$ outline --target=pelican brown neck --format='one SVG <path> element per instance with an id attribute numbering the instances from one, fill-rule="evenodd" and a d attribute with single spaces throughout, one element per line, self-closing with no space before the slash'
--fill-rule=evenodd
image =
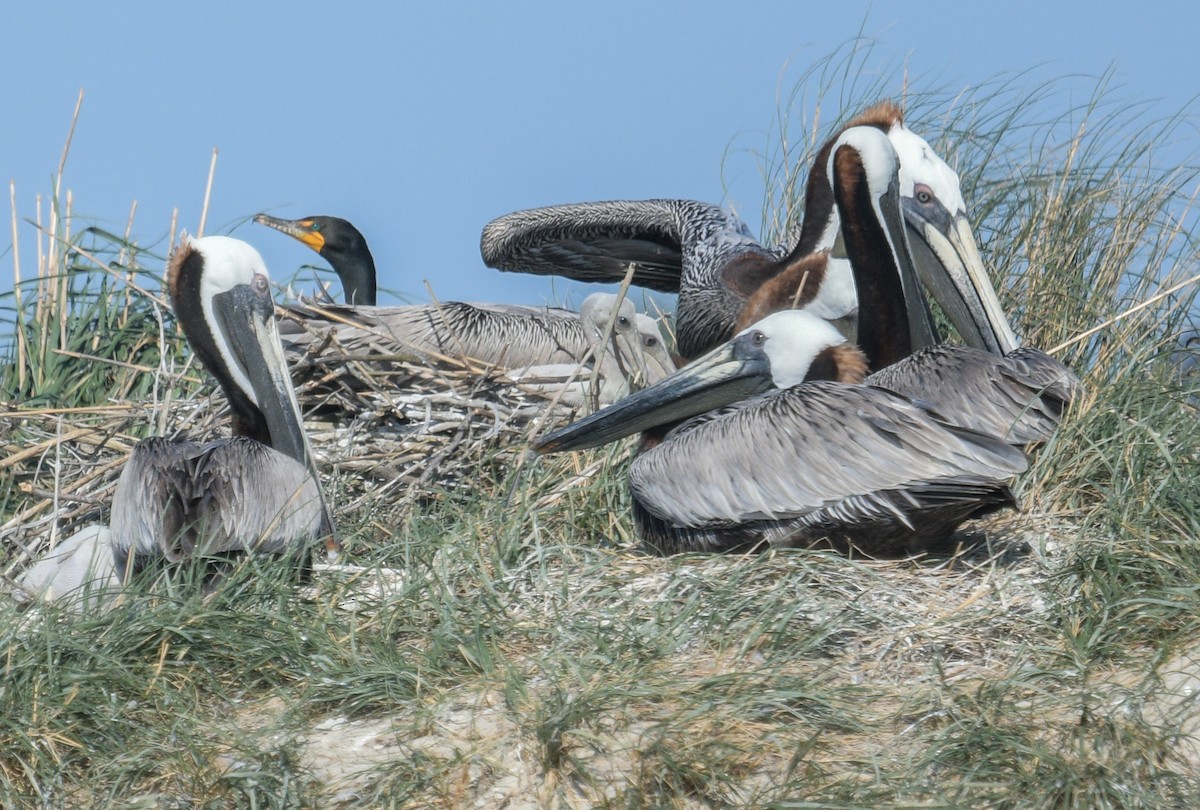
<path id="1" fill-rule="evenodd" d="M 914 270 L 900 200 L 899 161 L 888 137 L 875 127 L 856 127 L 843 133 L 829 162 L 834 186 L 834 196 L 842 222 L 842 235 L 854 278 L 859 304 L 858 341 L 874 370 L 884 368 L 916 351 L 938 343 L 937 333 Z"/>
<path id="2" fill-rule="evenodd" d="M 869 126 L 886 133 L 896 126 L 903 126 L 903 115 L 898 105 L 890 101 L 881 101 L 867 108 L 853 118 L 824 143 L 814 159 L 805 189 L 804 217 L 799 238 L 797 244 L 787 259 L 788 263 L 821 250 L 831 249 L 840 225 L 837 210 L 827 167 L 834 145 L 845 131 L 854 127 Z"/>
<path id="3" fill-rule="evenodd" d="M 849 145 L 842 145 L 832 157 L 834 194 L 842 220 L 841 227 L 847 253 L 851 263 L 859 305 L 858 343 L 867 356 L 872 368 L 882 368 L 912 353 L 904 291 L 896 256 L 887 231 L 878 214 L 859 150 Z"/>
<path id="4" fill-rule="evenodd" d="M 190 241 L 185 241 L 172 256 L 166 273 L 175 317 L 194 353 L 218 382 L 230 404 L 236 435 L 247 435 L 265 443 L 269 441 L 266 425 L 256 405 L 244 388 L 233 377 L 229 367 L 232 357 L 224 340 L 209 316 L 212 309 L 212 301 L 205 302 L 201 287 L 205 266 L 203 254 L 194 248 Z"/>
<path id="5" fill-rule="evenodd" d="M 787 259 L 790 264 L 800 258 L 831 247 L 840 224 L 827 168 L 833 146 L 838 136 L 834 135 L 818 152 L 806 183 L 804 213 L 799 240 Z"/>

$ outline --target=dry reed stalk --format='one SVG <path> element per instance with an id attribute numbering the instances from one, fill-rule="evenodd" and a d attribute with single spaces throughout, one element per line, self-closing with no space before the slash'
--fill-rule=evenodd
<path id="1" fill-rule="evenodd" d="M 133 243 L 133 226 L 138 204 L 135 199 L 132 203 L 123 237 L 123 243 L 118 254 L 117 264 L 130 268 L 126 271 L 123 301 L 123 321 L 128 322 L 128 314 L 132 301 L 132 286 L 134 282 L 136 257 L 130 248 Z"/>
<path id="2" fill-rule="evenodd" d="M 79 117 L 80 111 L 84 96 L 84 89 L 80 88 L 71 121 L 67 137 L 60 158 L 55 177 L 55 197 L 58 198 L 61 192 L 61 184 L 65 169 L 65 166 Z"/>
<path id="3" fill-rule="evenodd" d="M 129 412 L 134 406 L 131 402 L 113 405 L 47 408 L 41 408 L 0 412 L 0 418 L 18 419 L 23 418 L 34 418 L 60 414 L 69 414 L 82 415 L 87 414 L 98 415 Z"/>
<path id="4" fill-rule="evenodd" d="M 39 234 L 38 242 L 38 294 L 36 318 L 36 323 L 45 325 L 47 313 L 51 309 L 52 283 L 52 274 L 50 270 L 50 264 L 52 260 L 47 254 L 43 241 L 42 234 L 46 233 L 43 227 L 42 218 L 42 199 L 39 194 L 37 201 L 36 221 Z M 48 350 L 49 329 L 41 328 L 40 333 L 40 344 L 38 348 L 38 356 L 43 358 Z"/>
<path id="5" fill-rule="evenodd" d="M 1055 346 L 1047 351 L 1051 355 L 1055 354 L 1128 317 L 1187 287 L 1200 281 L 1200 274 L 1197 274 L 1153 296 L 1149 299 L 1131 307 L 1095 326 Z"/>
<path id="6" fill-rule="evenodd" d="M 10 199 L 12 242 L 14 273 L 14 290 L 16 313 L 16 317 L 20 318 L 23 311 L 22 302 L 21 275 L 18 230 L 18 220 L 15 189 L 15 181 L 10 181 Z M 18 384 L 20 390 L 25 390 L 26 362 L 27 351 L 25 330 L 18 327 L 16 331 L 17 341 L 17 362 Z"/>
<path id="7" fill-rule="evenodd" d="M 102 357 L 95 355 L 71 351 L 55 350 L 54 354 L 77 359 L 82 359 L 98 363 L 146 373 L 153 373 L 154 369 L 150 367 Z M 191 381 L 199 382 L 193 378 Z"/>
<path id="8" fill-rule="evenodd" d="M 37 256 L 36 272 L 39 279 L 38 293 L 39 301 L 43 295 L 42 285 L 42 279 L 46 261 L 44 244 L 40 235 L 43 231 L 42 204 L 43 200 L 42 195 L 39 193 L 35 195 L 35 225 L 40 237 L 36 240 Z"/>
<path id="9" fill-rule="evenodd" d="M 92 428 L 80 428 L 63 435 L 59 435 L 40 443 L 33 444 L 18 452 L 12 454 L 4 459 L 0 460 L 0 470 L 19 464 L 28 458 L 37 456 L 63 442 L 72 440 L 92 431 Z"/>
<path id="10" fill-rule="evenodd" d="M 173 207 L 168 232 L 168 251 L 167 255 L 169 256 L 174 252 L 176 235 L 178 231 L 178 219 L 179 211 L 178 207 Z"/>
<path id="11" fill-rule="evenodd" d="M 636 264 L 630 261 L 625 275 L 619 287 L 615 304 L 608 322 L 603 330 L 603 339 L 599 345 L 599 350 L 595 352 L 594 363 L 595 368 L 601 368 L 610 343 L 614 336 L 616 324 L 619 317 L 620 309 L 626 297 L 636 269 Z M 593 409 L 599 408 L 599 390 L 601 382 L 600 374 L 592 376 L 589 399 Z M 577 368 L 568 383 L 572 382 L 582 368 L 582 362 Z M 555 399 L 556 404 L 561 397 L 562 390 Z"/>
<path id="12" fill-rule="evenodd" d="M 58 290 L 56 301 L 55 311 L 59 321 L 59 349 L 67 349 L 67 330 L 70 314 L 70 278 L 69 267 L 60 267 L 57 280 Z M 71 219 L 73 208 L 73 194 L 69 188 L 66 193 L 65 215 L 62 219 L 63 232 L 62 239 L 64 244 L 70 244 L 70 235 Z M 54 255 L 58 255 L 58 251 L 54 251 Z"/>
<path id="13" fill-rule="evenodd" d="M 69 311 L 68 280 L 65 269 L 58 266 L 59 251 L 51 249 L 48 254 L 47 274 L 49 283 L 54 291 L 49 307 L 58 316 L 60 323 L 60 348 L 66 349 L 66 317 Z M 82 87 L 78 95 L 67 137 L 60 158 L 55 177 L 54 198 L 50 207 L 51 221 L 50 226 L 51 242 L 58 234 L 60 222 L 59 210 L 65 166 L 77 124 L 84 95 Z M 71 213 L 71 193 L 68 189 L 67 193 L 65 219 L 69 221 Z M 63 238 L 63 242 L 69 242 L 69 224 Z M 44 356 L 48 348 L 43 344 L 42 355 Z"/>
<path id="14" fill-rule="evenodd" d="M 203 237 L 210 204 L 212 190 L 214 179 L 218 153 L 218 149 L 214 146 L 212 154 L 205 190 L 201 213 L 196 236 L 198 238 Z"/>

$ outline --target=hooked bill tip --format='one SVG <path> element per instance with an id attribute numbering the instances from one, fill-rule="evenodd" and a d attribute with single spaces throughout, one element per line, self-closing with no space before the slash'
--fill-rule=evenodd
<path id="1" fill-rule="evenodd" d="M 552 439 L 548 441 L 544 439 L 536 439 L 530 442 L 529 447 L 535 454 L 542 455 L 554 451 L 558 442 Z"/>

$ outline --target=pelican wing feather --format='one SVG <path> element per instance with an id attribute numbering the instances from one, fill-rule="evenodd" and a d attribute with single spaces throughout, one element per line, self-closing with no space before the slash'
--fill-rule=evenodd
<path id="1" fill-rule="evenodd" d="M 657 518 L 677 526 L 707 526 L 799 520 L 798 525 L 821 525 L 829 521 L 862 525 L 883 519 L 915 527 L 924 511 L 963 501 L 976 502 L 981 489 L 998 490 L 1028 466 L 1024 454 L 1001 440 L 950 425 L 919 404 L 873 387 L 815 383 L 761 397 L 696 426 L 686 425 L 666 442 L 640 455 L 631 466 L 630 483 L 635 498 Z"/>
<path id="2" fill-rule="evenodd" d="M 680 224 L 678 200 L 647 200 L 643 201 L 605 201 L 558 205 L 513 212 L 487 223 L 481 237 L 481 251 L 485 264 L 502 270 L 544 275 L 559 275 L 586 282 L 620 282 L 625 276 L 630 264 L 636 265 L 632 284 L 664 292 L 678 292 L 683 271 L 685 247 Z"/>
<path id="3" fill-rule="evenodd" d="M 255 549 L 274 553 L 310 544 L 328 533 L 329 527 L 317 484 L 304 465 L 274 449 L 246 437 L 232 437 L 201 445 L 194 442 L 175 442 L 162 438 L 146 439 L 137 446 L 122 472 L 113 500 L 111 527 L 114 560 L 120 573 L 125 572 L 130 554 L 163 557 L 174 562 L 199 551 L 209 554 Z"/>
<path id="4" fill-rule="evenodd" d="M 1046 441 L 1057 428 L 1064 410 L 1080 389 L 1081 384 L 1074 372 L 1041 350 L 1025 346 L 1002 356 L 967 347 L 939 345 L 921 351 L 873 374 L 866 380 L 869 384 L 929 403 L 936 411 L 954 424 L 993 435 L 1022 446 Z"/>
<path id="5" fill-rule="evenodd" d="M 340 344 L 351 351 L 388 348 L 390 353 L 409 351 L 420 355 L 437 354 L 453 357 L 468 357 L 484 363 L 507 367 L 574 361 L 583 356 L 589 346 L 577 313 L 556 308 L 447 302 L 439 304 L 387 307 L 325 307 L 318 311 L 299 307 L 286 308 L 303 325 L 286 327 L 281 330 L 286 349 L 302 352 L 320 340 L 327 329 L 335 330 Z"/>

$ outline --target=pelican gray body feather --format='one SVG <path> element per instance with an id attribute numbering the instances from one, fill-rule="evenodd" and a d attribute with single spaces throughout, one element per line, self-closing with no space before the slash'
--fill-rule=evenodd
<path id="1" fill-rule="evenodd" d="M 968 347 L 940 345 L 922 350 L 895 364 L 872 374 L 866 380 L 870 384 L 927 402 L 953 424 L 999 437 L 1018 447 L 1047 441 L 1057 428 L 1067 406 L 1080 390 L 1081 384 L 1077 375 L 1060 362 L 1035 347 L 1022 347 L 1002 357 Z"/>
<path id="2" fill-rule="evenodd" d="M 127 571 L 130 553 L 177 562 L 196 555 L 213 556 L 249 550 L 280 554 L 296 547 L 309 547 L 331 531 L 317 483 L 304 464 L 248 437 L 231 437 L 204 443 L 155 438 L 140 441 L 124 468 L 114 494 L 111 523 L 113 554 L 118 571 Z"/>
<path id="3" fill-rule="evenodd" d="M 587 352 L 589 345 L 577 313 L 565 309 L 513 305 L 446 302 L 437 304 L 387 307 L 347 306 L 331 305 L 315 310 L 298 307 L 286 308 L 302 317 L 303 322 L 319 331 L 327 326 L 336 330 L 339 344 L 352 349 L 360 342 L 384 336 L 394 341 L 397 351 L 467 358 L 500 368 L 519 367 L 541 363 L 577 360 Z M 284 328 L 283 337 L 288 350 L 302 350 L 321 337 L 305 329 Z"/>
<path id="4" fill-rule="evenodd" d="M 663 443 L 640 454 L 631 465 L 629 479 L 639 537 L 656 552 L 748 550 L 755 547 L 828 545 L 875 555 L 899 555 L 940 546 L 964 520 L 1014 504 L 1006 482 L 1027 469 L 1024 453 L 1001 440 L 952 425 L 919 404 L 877 388 L 818 382 L 770 394 L 678 427 Z"/>

